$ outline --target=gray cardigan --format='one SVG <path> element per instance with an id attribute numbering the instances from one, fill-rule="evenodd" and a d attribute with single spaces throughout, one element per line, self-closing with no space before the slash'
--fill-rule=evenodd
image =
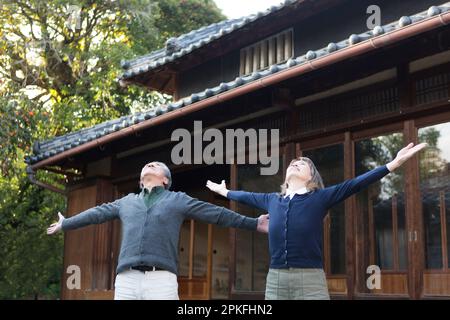
<path id="1" fill-rule="evenodd" d="M 62 230 L 66 231 L 92 224 L 97 224 L 118 218 L 122 221 L 122 237 L 121 248 L 116 272 L 119 273 L 133 266 L 142 265 L 156 266 L 177 274 L 178 256 L 178 244 L 181 225 L 185 219 L 194 219 L 227 227 L 232 227 L 252 230 L 256 230 L 257 224 L 257 218 L 251 218 L 243 216 L 225 208 L 195 199 L 182 192 L 176 192 L 164 190 L 155 204 L 147 208 L 142 197 L 134 193 L 110 203 L 106 203 L 92 208 L 62 221 Z"/>

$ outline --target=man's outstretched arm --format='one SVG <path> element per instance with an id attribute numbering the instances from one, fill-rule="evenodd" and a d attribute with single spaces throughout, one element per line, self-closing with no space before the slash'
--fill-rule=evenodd
<path id="1" fill-rule="evenodd" d="M 186 218 L 204 221 L 205 222 L 219 225 L 225 227 L 231 227 L 252 230 L 256 230 L 263 233 L 268 233 L 268 215 L 262 215 L 257 218 L 253 218 L 242 215 L 223 207 L 217 206 L 207 202 L 201 201 L 184 194 L 184 201 L 187 209 L 186 212 Z"/>
<path id="2" fill-rule="evenodd" d="M 113 202 L 103 204 L 89 209 L 69 218 L 65 218 L 59 211 L 58 214 L 59 218 L 58 222 L 52 224 L 47 230 L 47 234 L 51 235 L 61 230 L 65 231 L 80 228 L 88 225 L 95 224 L 99 224 L 119 217 L 120 199 Z"/>

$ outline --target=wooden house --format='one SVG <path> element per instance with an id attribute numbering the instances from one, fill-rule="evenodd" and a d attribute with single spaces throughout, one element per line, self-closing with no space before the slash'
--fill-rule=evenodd
<path id="1" fill-rule="evenodd" d="M 164 161 L 172 169 L 173 190 L 181 190 L 195 197 L 253 216 L 263 213 L 227 200 L 210 192 L 205 186 L 206 179 L 226 180 L 230 188 L 261 192 L 278 191 L 288 162 L 298 155 L 311 157 L 328 186 L 387 163 L 406 142 L 428 141 L 431 147 L 401 169 L 333 208 L 324 220 L 324 260 L 330 294 L 334 299 L 395 298 L 450 298 L 450 2 L 423 0 L 357 0 L 288 0 L 279 5 L 246 17 L 219 22 L 168 40 L 164 48 L 123 64 L 124 71 L 119 80 L 122 85 L 137 85 L 172 95 L 174 102 L 140 113 L 113 120 L 63 136 L 35 143 L 33 154 L 26 158 L 30 180 L 40 186 L 60 191 L 36 179 L 37 170 L 68 172 L 75 169 L 78 174 L 68 175 L 69 181 L 64 191 L 68 199 L 67 215 L 73 215 L 93 206 L 113 200 L 131 192 L 137 192 L 140 169 L 151 160 Z M 181 299 L 262 299 L 269 262 L 267 235 L 186 221 L 182 227 L 179 248 L 179 286 Z M 278 129 L 280 137 L 280 169 L 276 175 L 260 176 L 260 164 L 192 164 L 174 165 L 171 161 L 171 134 L 177 127 L 193 131 L 194 120 L 202 120 L 203 128 L 232 129 Z M 115 221 L 65 233 L 62 299 L 97 299 L 113 297 L 115 271 L 120 245 L 120 222 Z M 65 285 L 69 265 L 79 265 L 82 271 L 81 289 L 69 290 Z M 367 281 L 378 267 L 381 273 L 380 288 L 368 286 Z"/>

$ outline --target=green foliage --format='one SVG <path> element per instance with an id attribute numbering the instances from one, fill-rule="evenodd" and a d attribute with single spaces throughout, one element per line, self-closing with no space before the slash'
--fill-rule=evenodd
<path id="1" fill-rule="evenodd" d="M 50 237 L 45 235 L 46 227 L 55 219 L 57 211 L 64 212 L 66 198 L 30 184 L 25 174 L 24 155 L 31 154 L 33 142 L 64 134 L 139 110 L 149 109 L 172 98 L 136 87 L 120 88 L 117 78 L 121 73 L 120 62 L 145 54 L 162 47 L 167 39 L 224 19 L 212 0 L 121 0 L 117 1 L 65 0 L 2 0 L 0 12 L 0 150 L 0 253 L 3 257 L 0 263 L 0 298 L 57 298 L 59 294 L 59 278 L 62 266 L 62 236 Z M 64 177 L 53 174 L 38 172 L 38 179 L 54 185 L 59 184 Z"/>
<path id="2" fill-rule="evenodd" d="M 60 196 L 30 184 L 24 175 L 17 180 L 17 188 L 10 188 L 9 182 L 3 181 L 1 186 L 0 227 L 0 254 L 2 258 L 0 265 L 0 299 L 15 299 L 19 298 L 38 299 L 53 299 L 59 296 L 60 285 L 59 280 L 62 270 L 63 234 L 51 238 L 45 234 L 45 228 L 55 219 L 54 210 L 62 210 L 64 206 L 64 199 Z"/>

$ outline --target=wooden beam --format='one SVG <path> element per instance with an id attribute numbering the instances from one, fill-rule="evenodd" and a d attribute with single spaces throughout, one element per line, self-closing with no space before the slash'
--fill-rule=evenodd
<path id="1" fill-rule="evenodd" d="M 167 91 L 167 86 L 171 80 L 172 78 L 172 77 L 170 74 L 167 78 L 166 76 L 166 80 L 162 81 L 161 87 L 160 87 L 161 89 L 157 91 L 168 92 L 174 92 L 172 91 Z"/>

